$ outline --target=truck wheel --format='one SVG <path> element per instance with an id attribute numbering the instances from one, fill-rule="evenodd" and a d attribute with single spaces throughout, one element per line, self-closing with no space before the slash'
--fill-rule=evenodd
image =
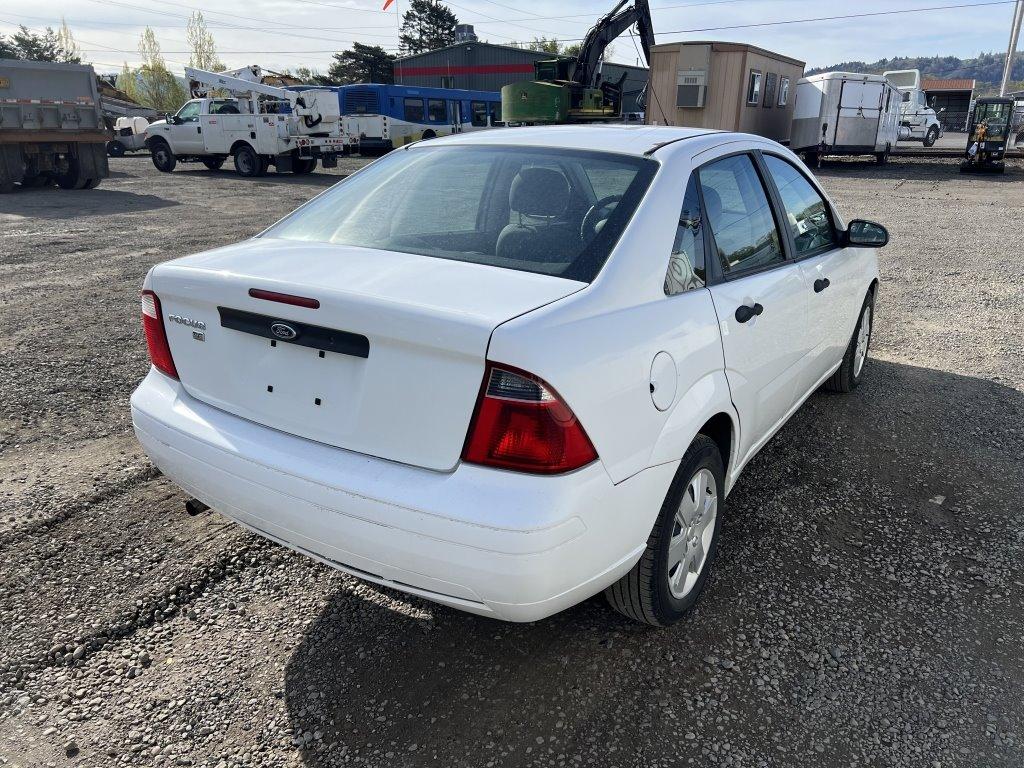
<path id="1" fill-rule="evenodd" d="M 934 145 L 937 140 L 939 132 L 937 126 L 933 126 L 928 129 L 926 136 L 923 140 L 923 145 L 926 147 L 930 147 Z"/>
<path id="2" fill-rule="evenodd" d="M 315 170 L 317 162 L 315 158 L 298 158 L 293 161 L 292 171 L 294 174 L 303 175 L 311 173 Z"/>
<path id="3" fill-rule="evenodd" d="M 93 189 L 99 186 L 102 180 L 101 178 L 90 178 L 87 182 L 83 188 L 86 189 Z"/>
<path id="4" fill-rule="evenodd" d="M 124 156 L 126 149 L 125 145 L 121 142 L 117 140 L 112 140 L 106 145 L 106 150 L 109 157 L 120 157 Z"/>
<path id="5" fill-rule="evenodd" d="M 234 151 L 234 163 L 236 171 L 240 176 L 247 177 L 254 177 L 262 175 L 265 171 L 265 167 L 262 160 L 256 153 L 250 145 L 241 145 Z"/>
<path id="6" fill-rule="evenodd" d="M 716 554 L 724 496 L 724 466 L 717 444 L 707 436 L 698 435 L 684 455 L 647 542 L 647 547 L 637 564 L 617 582 L 606 589 L 605 595 L 613 608 L 631 619 L 656 626 L 667 626 L 682 618 L 695 604 L 705 585 Z"/>
<path id="7" fill-rule="evenodd" d="M 83 175 L 78 159 L 72 156 L 68 160 L 68 172 L 56 175 L 55 180 L 57 184 L 61 189 L 70 190 L 79 190 L 85 187 L 89 179 Z"/>
<path id="8" fill-rule="evenodd" d="M 884 165 L 888 163 L 890 154 L 890 148 L 887 144 L 886 150 L 882 152 L 876 153 L 876 160 L 879 165 Z"/>
<path id="9" fill-rule="evenodd" d="M 847 393 L 851 391 L 860 384 L 867 357 L 873 324 L 874 292 L 869 290 L 862 306 L 859 318 L 841 364 L 837 371 L 825 382 L 825 389 L 832 392 Z"/>
<path id="10" fill-rule="evenodd" d="M 27 176 L 22 179 L 21 184 L 23 188 L 40 188 L 52 184 L 53 179 L 47 174 L 42 173 L 32 176 Z"/>
<path id="11" fill-rule="evenodd" d="M 226 157 L 208 157 L 202 159 L 202 162 L 209 171 L 217 171 L 221 169 L 226 160 Z"/>
<path id="12" fill-rule="evenodd" d="M 0 180 L 0 194 L 6 194 L 14 191 L 15 187 L 15 183 L 12 181 L 4 181 Z"/>
<path id="13" fill-rule="evenodd" d="M 162 140 L 153 143 L 151 147 L 151 154 L 153 163 L 157 170 L 161 172 L 168 173 L 172 172 L 176 166 L 177 161 L 168 144 Z"/>

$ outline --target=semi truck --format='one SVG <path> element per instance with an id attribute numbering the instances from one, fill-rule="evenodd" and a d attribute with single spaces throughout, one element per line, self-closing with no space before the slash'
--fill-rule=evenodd
<path id="1" fill-rule="evenodd" d="M 879 163 L 885 163 L 897 142 L 900 128 L 901 94 L 889 80 L 879 75 L 842 72 L 827 72 L 803 78 L 797 83 L 790 146 L 793 151 L 802 153 L 808 165 L 818 164 L 824 155 L 874 155 Z"/>
<path id="2" fill-rule="evenodd" d="M 932 147 L 943 133 L 943 127 L 935 110 L 929 105 L 926 94 L 921 88 L 921 79 L 920 70 L 905 70 L 885 71 L 882 76 L 890 81 L 901 93 L 901 124 L 900 141 L 920 141 L 926 147 Z"/>
<path id="3" fill-rule="evenodd" d="M 10 192 L 19 184 L 23 187 L 38 187 L 55 183 L 64 190 L 93 189 L 109 174 L 105 144 L 111 137 L 104 123 L 95 73 L 92 66 L 46 62 L 0 59 L 0 193 Z"/>
<path id="4" fill-rule="evenodd" d="M 156 121 L 147 127 L 145 134 L 155 167 L 162 172 L 172 172 L 178 162 L 201 162 L 210 170 L 220 169 L 228 157 L 232 158 L 238 175 L 249 177 L 264 175 L 272 165 L 279 172 L 308 173 L 314 170 L 318 161 L 325 167 L 336 167 L 338 156 L 350 152 L 351 138 L 343 131 L 337 95 L 333 89 L 311 87 L 303 89 L 279 87 L 264 83 L 262 70 L 256 65 L 229 72 L 212 72 L 186 67 L 185 72 L 190 81 L 193 98 L 166 120 Z"/>

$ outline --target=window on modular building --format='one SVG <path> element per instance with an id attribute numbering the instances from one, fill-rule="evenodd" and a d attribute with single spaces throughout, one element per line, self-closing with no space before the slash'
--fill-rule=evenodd
<path id="1" fill-rule="evenodd" d="M 774 105 L 777 81 L 778 77 L 776 73 L 766 73 L 764 80 L 764 90 L 763 107 L 770 108 Z"/>
<path id="2" fill-rule="evenodd" d="M 486 102 L 480 101 L 471 101 L 471 125 L 478 127 L 482 127 L 487 125 L 487 106 Z"/>
<path id="3" fill-rule="evenodd" d="M 786 77 L 782 77 L 780 81 L 778 101 L 777 103 L 779 107 L 787 106 L 788 101 L 788 97 L 790 81 L 790 78 Z"/>
<path id="4" fill-rule="evenodd" d="M 423 122 L 424 118 L 424 104 L 422 98 L 407 98 L 404 99 L 404 120 L 411 122 Z"/>
<path id="5" fill-rule="evenodd" d="M 447 119 L 446 104 L 444 100 L 438 99 L 428 99 L 427 104 L 427 113 L 429 122 L 445 122 Z"/>
<path id="6" fill-rule="evenodd" d="M 747 105 L 757 105 L 760 101 L 762 73 L 756 70 L 750 70 L 748 82 L 747 97 Z"/>

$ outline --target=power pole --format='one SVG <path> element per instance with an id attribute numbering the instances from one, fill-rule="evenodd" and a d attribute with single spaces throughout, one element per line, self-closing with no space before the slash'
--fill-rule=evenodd
<path id="1" fill-rule="evenodd" d="M 1015 55 L 1022 24 L 1024 21 L 1024 0 L 1017 0 L 1011 26 L 1010 39 L 1006 59 L 1004 65 L 1004 70 L 999 93 L 1000 97 L 1005 96 L 1012 73 Z"/>

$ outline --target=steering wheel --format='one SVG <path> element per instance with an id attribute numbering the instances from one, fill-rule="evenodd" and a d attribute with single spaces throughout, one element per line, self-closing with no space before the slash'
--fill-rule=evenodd
<path id="1" fill-rule="evenodd" d="M 588 210 L 583 219 L 581 224 L 580 235 L 582 240 L 588 241 L 597 234 L 597 226 L 600 222 L 609 218 L 614 207 L 622 199 L 622 195 L 610 195 L 596 201 Z M 601 215 L 607 208 L 608 210 L 607 214 Z"/>

